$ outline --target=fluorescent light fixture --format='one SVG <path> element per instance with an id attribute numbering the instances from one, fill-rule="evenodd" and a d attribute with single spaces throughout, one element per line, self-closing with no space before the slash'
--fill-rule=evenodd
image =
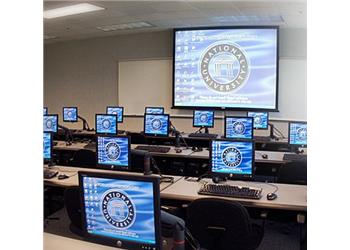
<path id="1" fill-rule="evenodd" d="M 122 30 L 131 29 L 135 29 L 149 27 L 153 27 L 155 26 L 151 24 L 146 22 L 131 22 L 133 23 L 129 23 L 110 25 L 97 27 L 97 29 L 107 32 L 110 31 Z"/>
<path id="2" fill-rule="evenodd" d="M 212 20 L 218 22 L 240 23 L 248 23 L 246 22 L 257 23 L 263 22 L 268 23 L 278 23 L 283 24 L 284 22 L 282 16 L 278 15 L 239 15 L 235 16 L 221 16 L 213 17 Z"/>
<path id="3" fill-rule="evenodd" d="M 87 3 L 83 3 L 79 4 L 52 9 L 44 11 L 44 18 L 49 19 L 66 16 L 84 13 L 101 10 L 104 10 L 104 8 Z"/>

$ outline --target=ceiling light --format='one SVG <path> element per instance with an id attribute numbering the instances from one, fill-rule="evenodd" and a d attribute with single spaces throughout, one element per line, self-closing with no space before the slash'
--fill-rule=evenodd
<path id="1" fill-rule="evenodd" d="M 58 38 L 57 36 L 45 35 L 44 36 L 45 41 L 46 40 Z"/>
<path id="2" fill-rule="evenodd" d="M 44 18 L 48 19 L 66 16 L 84 13 L 101 10 L 104 10 L 104 8 L 87 3 L 82 3 L 80 4 L 79 4 L 57 8 L 49 10 L 44 11 Z"/>
<path id="3" fill-rule="evenodd" d="M 256 23 L 264 22 L 271 23 L 280 23 L 280 24 L 284 23 L 282 16 L 278 15 L 238 15 L 236 16 L 221 16 L 213 17 L 212 20 L 214 21 L 221 22 L 240 23 L 245 23 L 249 22 Z"/>
<path id="4" fill-rule="evenodd" d="M 131 29 L 135 29 L 149 27 L 153 27 L 155 26 L 151 24 L 146 22 L 134 22 L 130 23 L 118 24 L 113 25 L 101 26 L 97 27 L 97 29 L 107 32 L 109 31 L 122 30 Z"/>

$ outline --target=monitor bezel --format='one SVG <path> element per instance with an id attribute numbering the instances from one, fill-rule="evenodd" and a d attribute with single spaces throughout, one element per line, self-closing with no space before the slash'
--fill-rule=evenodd
<path id="1" fill-rule="evenodd" d="M 237 180 L 249 180 L 253 178 L 255 170 L 255 144 L 253 140 L 248 140 L 224 138 L 225 139 L 216 139 L 210 140 L 209 145 L 209 170 L 211 175 L 213 176 L 217 176 L 228 177 Z M 241 142 L 251 143 L 252 145 L 252 170 L 251 174 L 240 174 L 224 173 L 220 173 L 212 171 L 212 145 L 213 141 L 227 141 L 236 142 L 243 143 Z"/>
<path id="2" fill-rule="evenodd" d="M 95 114 L 95 134 L 98 135 L 117 135 L 118 133 L 118 124 L 117 119 L 118 119 L 117 115 L 113 114 Z M 116 120 L 116 129 L 115 133 L 108 133 L 98 132 L 97 127 L 97 116 L 112 116 L 117 118 L 115 118 Z"/>
<path id="3" fill-rule="evenodd" d="M 111 108 L 118 108 L 122 109 L 122 114 L 121 121 L 118 121 L 119 116 L 117 116 L 117 122 L 119 123 L 123 123 L 124 111 L 124 107 L 118 106 L 106 106 L 106 114 L 108 114 L 108 109 Z"/>
<path id="4" fill-rule="evenodd" d="M 154 137 L 169 137 L 170 123 L 170 115 L 168 114 L 146 114 L 145 112 L 144 117 L 144 122 L 143 131 L 145 136 Z M 152 115 L 167 116 L 168 118 L 167 134 L 166 135 L 160 134 L 146 133 L 146 116 L 148 115 Z"/>
<path id="5" fill-rule="evenodd" d="M 152 106 L 149 106 L 145 107 L 144 115 L 145 114 L 155 114 L 153 113 L 147 113 L 147 108 L 158 109 L 162 109 L 162 113 L 160 114 L 164 114 L 165 110 L 164 107 L 152 107 L 154 106 L 150 107 Z"/>
<path id="6" fill-rule="evenodd" d="M 78 122 L 78 115 L 79 115 L 78 111 L 78 107 L 74 106 L 76 107 L 63 107 L 62 110 L 62 118 L 64 122 Z M 71 109 L 72 108 L 76 109 L 76 115 L 77 113 L 76 117 L 76 120 L 65 120 L 64 111 L 64 109 L 68 109 L 67 108 Z"/>
<path id="7" fill-rule="evenodd" d="M 213 110 L 193 110 L 192 121 L 193 128 L 194 127 L 198 127 L 209 128 L 213 128 L 215 123 L 215 111 Z M 195 113 L 196 111 L 205 112 L 205 111 L 210 112 L 214 113 L 213 114 L 213 122 L 212 126 L 201 126 L 195 125 Z"/>
<path id="8" fill-rule="evenodd" d="M 269 126 L 269 112 L 267 111 L 248 111 L 246 115 L 248 117 L 252 117 L 247 115 L 250 113 L 267 113 L 267 124 L 266 128 L 255 128 L 254 125 L 254 120 L 253 121 L 253 129 L 256 130 L 268 130 Z M 254 119 L 254 116 L 253 118 Z"/>
<path id="9" fill-rule="evenodd" d="M 225 116 L 224 119 L 224 138 L 227 139 L 244 140 L 253 140 L 254 138 L 254 128 L 253 123 L 254 125 L 254 119 L 253 117 L 243 116 Z M 227 135 L 227 118 L 231 118 L 244 119 L 248 119 L 252 120 L 252 131 L 251 138 L 228 138 Z"/>
<path id="10" fill-rule="evenodd" d="M 123 180 L 146 182 L 153 182 L 153 193 L 154 201 L 153 205 L 154 209 L 155 235 L 155 246 L 154 246 L 157 250 L 161 249 L 161 225 L 160 198 L 160 178 L 156 176 L 146 176 L 129 174 L 107 173 L 101 173 L 80 171 L 78 173 L 79 182 L 80 198 L 81 216 L 82 228 L 83 234 L 85 239 L 89 241 L 103 244 L 115 247 L 121 247 L 124 249 L 141 249 L 141 246 L 147 245 L 147 243 L 142 243 L 134 242 L 129 240 L 119 239 L 111 237 L 103 236 L 92 234 L 87 231 L 85 207 L 84 196 L 83 177 L 101 178 Z M 122 246 L 118 246 L 116 242 L 122 242 Z"/>
<path id="11" fill-rule="evenodd" d="M 131 165 L 130 167 L 131 161 L 131 140 L 130 136 L 124 135 L 113 135 L 97 134 L 96 136 L 95 134 L 96 145 L 95 149 L 96 155 L 95 153 L 96 159 L 96 166 L 101 169 L 111 170 L 120 171 L 127 171 L 131 169 Z M 123 138 L 127 138 L 128 140 L 128 165 L 126 166 L 117 165 L 107 164 L 100 164 L 98 158 L 98 137 L 104 137 Z"/>
<path id="12" fill-rule="evenodd" d="M 293 123 L 300 124 L 306 124 L 307 126 L 307 122 L 303 121 L 289 121 L 288 124 L 288 145 L 296 147 L 305 148 L 307 147 L 307 144 L 291 144 L 290 141 L 291 137 L 290 139 L 291 124 Z"/>
<path id="13" fill-rule="evenodd" d="M 56 116 L 57 125 L 56 126 L 56 131 L 43 131 L 45 132 L 58 133 L 58 129 L 59 119 L 58 121 L 59 117 L 58 114 L 46 114 L 48 115 L 44 115 L 43 118 L 43 120 L 45 116 Z"/>
<path id="14" fill-rule="evenodd" d="M 51 132 L 42 132 L 45 133 L 50 134 L 50 158 L 44 158 L 44 157 L 43 155 L 43 160 L 44 164 L 51 161 L 53 157 L 53 133 Z"/>
<path id="15" fill-rule="evenodd" d="M 260 26 L 248 25 L 243 25 L 241 26 L 220 26 L 194 27 L 178 28 L 174 28 L 173 31 L 172 65 L 173 65 L 172 70 L 172 109 L 194 109 L 192 108 L 201 109 L 208 109 L 234 111 L 244 111 L 255 110 L 260 111 L 258 110 L 269 112 L 279 112 L 279 102 L 278 104 L 279 96 L 279 60 L 280 38 L 280 27 L 277 25 L 264 25 Z M 272 109 L 256 107 L 258 108 L 247 107 L 249 108 L 231 107 L 207 106 L 202 106 L 198 107 L 194 106 L 183 106 L 175 105 L 175 57 L 176 33 L 177 31 L 200 30 L 214 30 L 217 29 L 275 29 L 277 34 L 276 45 L 276 84 L 275 82 L 276 89 L 275 108 Z"/>

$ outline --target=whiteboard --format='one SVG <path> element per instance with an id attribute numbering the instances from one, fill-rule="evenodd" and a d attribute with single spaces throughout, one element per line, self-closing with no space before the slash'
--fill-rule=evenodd
<path id="1" fill-rule="evenodd" d="M 192 116 L 192 110 L 171 109 L 172 103 L 172 60 L 168 58 L 165 59 L 158 59 L 123 61 L 118 61 L 118 104 L 124 107 L 124 111 L 126 115 L 143 115 L 145 106 L 161 106 L 165 108 L 165 112 L 172 115 L 179 115 Z M 307 95 L 306 91 L 307 87 L 306 80 L 306 60 L 298 59 L 280 59 L 279 68 L 279 112 L 270 112 L 270 118 L 277 120 L 295 120 L 306 121 L 307 117 L 307 110 L 306 103 Z"/>

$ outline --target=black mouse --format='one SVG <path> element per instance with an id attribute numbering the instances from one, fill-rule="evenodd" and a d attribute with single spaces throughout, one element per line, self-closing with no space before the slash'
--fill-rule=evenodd
<path id="1" fill-rule="evenodd" d="M 262 154 L 262 158 L 264 159 L 268 159 L 268 155 L 266 154 Z"/>
<path id="2" fill-rule="evenodd" d="M 267 200 L 273 200 L 277 198 L 277 194 L 273 193 L 268 193 L 267 196 Z"/>
<path id="3" fill-rule="evenodd" d="M 59 176 L 58 174 L 58 178 L 59 180 L 68 178 L 70 177 L 64 174 L 60 174 Z"/>

